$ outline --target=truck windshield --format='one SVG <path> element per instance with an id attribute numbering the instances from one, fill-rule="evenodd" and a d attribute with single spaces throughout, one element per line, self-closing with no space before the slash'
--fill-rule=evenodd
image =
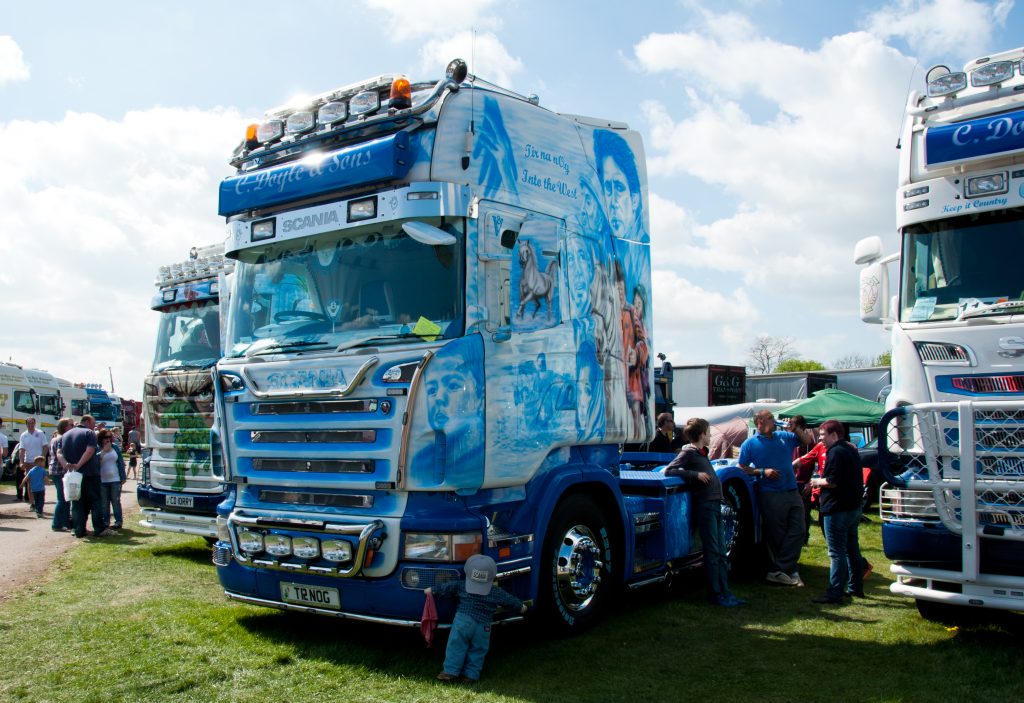
<path id="1" fill-rule="evenodd" d="M 219 306 L 217 301 L 210 300 L 197 303 L 187 303 L 162 310 L 152 371 L 157 372 L 178 367 L 195 367 L 204 368 L 212 366 L 220 357 L 220 335 Z"/>
<path id="2" fill-rule="evenodd" d="M 90 409 L 93 416 L 97 421 L 110 422 L 116 422 L 117 418 L 114 410 L 114 406 L 108 402 L 94 400 L 90 402 Z"/>
<path id="3" fill-rule="evenodd" d="M 904 229 L 902 256 L 903 264 L 901 322 L 919 322 L 957 319 L 963 310 L 974 309 L 1003 302 L 1021 300 L 1024 295 L 1024 269 L 1019 264 L 1016 254 L 1024 243 L 1024 207 L 992 213 L 983 213 L 912 225 Z M 992 308 L 995 314 L 1020 312 L 1019 307 Z"/>
<path id="4" fill-rule="evenodd" d="M 320 235 L 313 239 L 281 243 L 244 251 L 238 265 L 229 316 L 227 356 L 231 357 L 283 351 L 326 350 L 368 338 L 376 344 L 394 340 L 460 336 L 463 329 L 462 274 L 464 224 L 461 219 L 423 218 L 419 220 L 456 236 L 458 243 L 446 246 L 433 246 L 417 242 L 403 232 L 400 220 Z"/>
<path id="5" fill-rule="evenodd" d="M 39 412 L 42 414 L 57 417 L 61 415 L 60 397 L 57 395 L 44 394 L 39 396 L 40 406 Z"/>

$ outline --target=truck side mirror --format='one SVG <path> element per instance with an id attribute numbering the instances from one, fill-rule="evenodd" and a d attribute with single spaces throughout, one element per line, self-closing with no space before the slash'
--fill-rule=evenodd
<path id="1" fill-rule="evenodd" d="M 881 324 L 890 322 L 888 311 L 889 300 L 888 272 L 886 263 L 871 263 L 860 271 L 860 315 L 863 322 L 871 324 Z"/>
<path id="2" fill-rule="evenodd" d="M 854 263 L 858 265 L 870 264 L 882 258 L 883 256 L 883 244 L 880 236 L 872 236 L 859 240 L 855 246 L 854 259 Z"/>

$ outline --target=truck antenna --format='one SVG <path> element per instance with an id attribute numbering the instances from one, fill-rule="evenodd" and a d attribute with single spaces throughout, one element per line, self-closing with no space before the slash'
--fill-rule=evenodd
<path id="1" fill-rule="evenodd" d="M 471 117 L 470 128 L 466 135 L 465 140 L 464 154 L 461 159 L 461 163 L 463 170 L 468 170 L 472 151 L 475 134 L 475 75 L 472 73 L 468 73 L 470 81 L 474 84 L 470 91 L 471 99 Z M 476 33 L 475 28 L 473 26 L 471 40 L 470 66 L 475 66 L 475 39 Z"/>
<path id="2" fill-rule="evenodd" d="M 898 151 L 901 147 L 901 137 L 907 116 L 907 112 L 905 109 L 902 114 L 898 130 L 896 147 Z M 905 92 L 909 94 L 913 79 L 917 69 L 920 65 L 920 61 L 916 61 L 908 81 L 908 85 Z"/>

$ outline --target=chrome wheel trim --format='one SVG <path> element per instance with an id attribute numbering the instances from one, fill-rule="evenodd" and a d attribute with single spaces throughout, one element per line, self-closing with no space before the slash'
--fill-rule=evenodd
<path id="1" fill-rule="evenodd" d="M 555 556 L 555 579 L 559 598 L 565 607 L 572 612 L 578 612 L 589 606 L 595 595 L 601 582 L 601 572 L 605 564 L 601 561 L 601 551 L 593 532 L 586 525 L 576 525 L 568 529 Z"/>

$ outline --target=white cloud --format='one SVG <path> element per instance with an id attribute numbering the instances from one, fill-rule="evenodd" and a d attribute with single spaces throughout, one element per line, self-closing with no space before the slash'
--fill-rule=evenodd
<path id="1" fill-rule="evenodd" d="M 924 62 L 939 59 L 948 60 L 950 56 L 965 58 L 976 57 L 993 50 L 991 44 L 994 27 L 1003 26 L 1014 5 L 1014 0 L 997 0 L 993 2 L 983 2 L 979 0 L 896 0 L 896 2 L 871 14 L 867 21 L 867 30 L 885 39 L 896 37 L 904 39 L 913 52 Z"/>
<path id="2" fill-rule="evenodd" d="M 416 39 L 423 43 L 420 51 L 421 69 L 430 74 L 441 73 L 453 58 L 462 58 L 468 63 L 470 72 L 486 80 L 512 88 L 513 78 L 523 67 L 522 61 L 510 54 L 494 31 L 500 28 L 501 20 L 495 8 L 497 0 L 435 0 L 412 3 L 401 0 L 362 0 L 368 8 L 386 13 L 392 41 L 401 42 Z M 507 12 L 510 8 L 506 3 L 502 9 Z"/>
<path id="3" fill-rule="evenodd" d="M 670 270 L 655 268 L 652 272 L 652 283 L 654 307 L 653 311 L 656 351 L 665 354 L 673 364 L 707 363 L 706 351 L 709 341 L 721 342 L 727 347 L 734 347 L 749 337 L 750 329 L 758 319 L 759 313 L 743 288 L 738 288 L 725 294 L 704 289 Z"/>
<path id="4" fill-rule="evenodd" d="M 0 86 L 6 83 L 27 80 L 30 76 L 29 66 L 25 63 L 22 50 L 10 35 L 1 35 L 0 40 Z"/>
<path id="5" fill-rule="evenodd" d="M 787 45 L 762 36 L 743 16 L 704 14 L 705 26 L 691 33 L 649 35 L 634 48 L 638 65 L 649 72 L 676 72 L 688 82 L 689 112 L 674 116 L 664 104 L 652 101 L 642 106 L 650 126 L 648 170 L 655 176 L 690 175 L 720 188 L 734 200 L 735 213 L 707 223 L 689 222 L 686 237 L 667 246 L 668 256 L 694 267 L 739 273 L 751 291 L 786 293 L 836 301 L 849 297 L 857 284 L 850 253 L 860 236 L 891 233 L 897 152 L 895 148 L 907 79 L 914 63 L 865 31 L 827 38 L 815 51 Z M 652 197 L 652 237 L 656 247 L 662 246 L 658 216 L 664 213 L 679 220 L 681 210 Z M 757 96 L 761 114 L 756 118 L 741 96 Z M 848 289 L 835 285 L 849 278 Z"/>
<path id="6" fill-rule="evenodd" d="M 0 286 L 14 293 L 0 298 L 0 318 L 6 331 L 2 355 L 22 365 L 44 368 L 69 380 L 108 383 L 108 366 L 112 368 L 117 392 L 138 399 L 151 358 L 157 316 L 148 309 L 155 289 L 152 283 L 158 265 L 186 258 L 190 247 L 224 240 L 224 222 L 217 214 L 217 182 L 232 172 L 226 160 L 244 132 L 245 121 L 231 110 L 154 109 L 128 113 L 119 121 L 88 114 L 68 113 L 60 122 L 0 122 L 0 230 L 3 234 L 5 266 L 0 274 Z"/>
<path id="7" fill-rule="evenodd" d="M 426 72 L 439 73 L 453 58 L 462 58 L 467 62 L 471 73 L 489 81 L 504 86 L 513 86 L 513 78 L 523 67 L 522 61 L 510 55 L 496 35 L 490 33 L 478 34 L 474 37 L 472 32 L 464 31 L 448 38 L 437 38 L 426 43 L 421 51 L 422 67 Z"/>
<path id="8" fill-rule="evenodd" d="M 362 0 L 369 9 L 381 11 L 387 15 L 386 23 L 394 40 L 401 41 L 424 36 L 444 36 L 468 29 L 488 30 L 497 28 L 501 23 L 493 9 L 498 0 L 434 0 L 415 2 L 404 0 Z"/>

